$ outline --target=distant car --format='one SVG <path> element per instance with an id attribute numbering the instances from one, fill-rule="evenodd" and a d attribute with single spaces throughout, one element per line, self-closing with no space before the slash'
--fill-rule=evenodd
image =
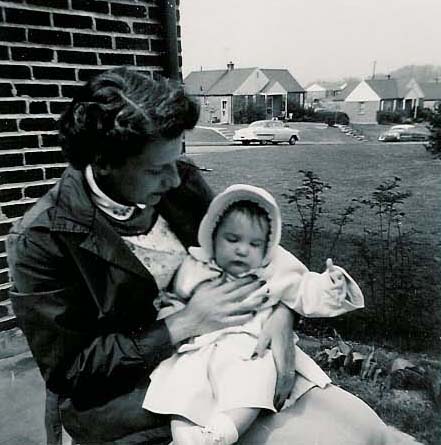
<path id="1" fill-rule="evenodd" d="M 402 124 L 393 126 L 386 131 L 380 134 L 378 141 L 389 142 L 416 141 L 424 141 L 428 140 L 428 133 L 422 129 L 414 125 L 408 124 Z"/>
<path id="2" fill-rule="evenodd" d="M 291 145 L 294 145 L 300 138 L 298 130 L 289 127 L 289 125 L 285 124 L 281 121 L 277 120 L 262 120 L 260 121 L 256 121 L 252 123 L 247 127 L 235 131 L 233 138 L 234 141 L 247 145 L 253 142 L 257 142 L 261 144 L 276 144 L 282 142 L 287 142 Z"/>

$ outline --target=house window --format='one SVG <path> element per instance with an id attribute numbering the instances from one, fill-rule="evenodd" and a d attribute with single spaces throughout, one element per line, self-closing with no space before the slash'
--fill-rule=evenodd
<path id="1" fill-rule="evenodd" d="M 365 102 L 359 102 L 359 107 L 358 114 L 365 114 Z"/>
<path id="2" fill-rule="evenodd" d="M 227 108 L 227 100 L 222 100 L 222 111 L 225 111 Z"/>

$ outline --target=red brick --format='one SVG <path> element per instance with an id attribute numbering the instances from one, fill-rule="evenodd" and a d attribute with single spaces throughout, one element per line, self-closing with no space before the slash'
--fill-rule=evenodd
<path id="1" fill-rule="evenodd" d="M 0 83 L 0 97 L 11 97 L 13 94 L 12 84 L 8 83 Z"/>
<path id="2" fill-rule="evenodd" d="M 29 107 L 29 112 L 32 114 L 46 114 L 48 111 L 47 102 L 43 101 L 33 101 L 35 102 L 30 102 Z"/>
<path id="3" fill-rule="evenodd" d="M 67 161 L 61 151 L 41 151 L 31 152 L 27 152 L 24 154 L 25 160 L 25 165 L 53 164 L 58 163 L 63 163 Z"/>
<path id="4" fill-rule="evenodd" d="M 0 137 L 0 150 L 10 150 L 26 148 L 38 148 L 38 137 L 35 135 L 20 135 L 18 136 L 10 136 Z"/>
<path id="5" fill-rule="evenodd" d="M 134 63 L 134 55 L 132 54 L 105 53 L 104 53 L 100 53 L 99 56 L 102 65 L 133 65 Z"/>
<path id="6" fill-rule="evenodd" d="M 97 31 L 109 32 L 130 33 L 130 30 L 131 31 L 129 26 L 126 22 L 118 20 L 114 20 L 100 19 L 96 18 L 95 20 L 96 26 Z"/>
<path id="7" fill-rule="evenodd" d="M 57 123 L 55 119 L 51 118 L 24 118 L 19 121 L 19 126 L 21 130 L 26 131 L 51 131 L 57 129 Z"/>
<path id="8" fill-rule="evenodd" d="M 83 10 L 87 11 L 107 14 L 109 11 L 109 7 L 108 2 L 103 1 L 91 0 L 72 0 L 72 9 Z"/>
<path id="9" fill-rule="evenodd" d="M 50 112 L 54 114 L 60 114 L 65 111 L 70 102 L 71 101 L 53 101 L 55 102 L 50 102 Z"/>
<path id="10" fill-rule="evenodd" d="M 148 39 L 121 37 L 116 37 L 115 39 L 116 45 L 116 49 L 140 50 L 146 51 L 150 50 L 149 41 Z"/>
<path id="11" fill-rule="evenodd" d="M 17 131 L 17 123 L 15 119 L 0 119 L 0 132 L 12 132 Z"/>
<path id="12" fill-rule="evenodd" d="M 161 66 L 161 60 L 159 56 L 155 55 L 136 55 L 136 65 L 139 66 Z"/>
<path id="13" fill-rule="evenodd" d="M 152 7 L 148 8 L 148 18 L 156 20 L 159 20 L 161 17 L 161 12 L 159 7 Z"/>
<path id="14" fill-rule="evenodd" d="M 56 134 L 43 134 L 42 137 L 42 147 L 54 147 L 59 146 L 59 142 L 58 135 Z"/>
<path id="15" fill-rule="evenodd" d="M 0 150 L 0 163 L 1 167 L 14 167 L 23 165 L 23 155 L 20 153 L 15 153 L 11 154 L 7 153 L 2 153 Z"/>
<path id="16" fill-rule="evenodd" d="M 22 196 L 21 188 L 16 188 L 0 189 L 0 202 L 4 203 L 5 202 L 20 200 Z"/>
<path id="17" fill-rule="evenodd" d="M 50 26 L 50 17 L 49 13 L 40 11 L 36 11 L 24 9 L 15 9 L 5 8 L 6 22 L 10 23 L 23 24 L 42 26 Z"/>
<path id="18" fill-rule="evenodd" d="M 77 64 L 82 64 L 97 65 L 97 57 L 96 53 L 89 52 L 61 50 L 57 52 L 58 56 L 58 62 L 70 63 Z"/>
<path id="19" fill-rule="evenodd" d="M 13 42 L 22 42 L 26 41 L 26 33 L 24 28 L 11 27 L 7 26 L 1 26 L 0 29 L 0 40 L 2 41 Z"/>
<path id="20" fill-rule="evenodd" d="M 34 204 L 32 203 L 22 203 L 24 204 L 20 204 L 4 205 L 2 207 L 2 212 L 6 217 L 11 218 L 15 218 L 20 217 Z"/>
<path id="21" fill-rule="evenodd" d="M 54 26 L 59 27 L 65 28 L 84 29 L 92 29 L 93 25 L 92 17 L 86 16 L 81 16 L 69 14 L 53 14 Z"/>
<path id="22" fill-rule="evenodd" d="M 75 80 L 75 71 L 73 68 L 51 67 L 37 66 L 33 66 L 33 72 L 35 79 L 67 80 Z"/>
<path id="23" fill-rule="evenodd" d="M 30 68 L 27 66 L 22 65 L 18 65 L 0 64 L 0 78 L 15 79 L 30 79 L 31 75 Z"/>
<path id="24" fill-rule="evenodd" d="M 0 221 L 0 236 L 4 236 L 8 235 L 10 229 L 12 225 L 12 223 L 8 221 Z"/>
<path id="25" fill-rule="evenodd" d="M 61 166 L 59 167 L 49 167 L 45 168 L 45 173 L 46 179 L 49 179 L 60 178 L 65 169 L 66 168 Z"/>
<path id="26" fill-rule="evenodd" d="M 68 7 L 68 1 L 66 0 L 57 0 L 55 1 L 51 1 L 50 3 L 50 7 L 53 8 L 67 9 Z M 48 0 L 27 0 L 25 1 L 29 4 L 34 4 L 34 5 L 47 7 L 48 5 Z"/>
<path id="27" fill-rule="evenodd" d="M 71 45 L 71 35 L 67 32 L 55 30 L 30 29 L 29 29 L 28 32 L 28 38 L 29 42 L 51 45 L 55 43 L 58 45 Z"/>
<path id="28" fill-rule="evenodd" d="M 82 34 L 78 33 L 73 35 L 73 45 L 76 47 L 99 48 L 112 48 L 112 40 L 110 36 L 101 35 L 93 34 Z"/>
<path id="29" fill-rule="evenodd" d="M 14 84 L 17 91 L 17 96 L 29 96 L 34 98 L 41 97 L 59 97 L 59 89 L 58 85 L 46 84 Z"/>
<path id="30" fill-rule="evenodd" d="M 52 61 L 54 57 L 54 51 L 46 48 L 41 48 L 15 47 L 11 47 L 12 60 L 40 61 Z"/>
<path id="31" fill-rule="evenodd" d="M 23 100 L 13 100 L 5 101 L 7 100 L 3 101 L 0 101 L 0 114 L 21 114 L 26 112 L 26 102 Z"/>
<path id="32" fill-rule="evenodd" d="M 0 46 L 0 59 L 3 60 L 8 60 L 9 58 L 8 51 L 8 47 L 4 46 Z"/>
<path id="33" fill-rule="evenodd" d="M 0 183 L 7 184 L 36 181 L 44 179 L 42 169 L 30 169 L 26 170 L 23 169 L 19 170 L 1 171 L 0 174 Z"/>
<path id="34" fill-rule="evenodd" d="M 79 92 L 81 89 L 81 85 L 64 85 L 61 87 L 62 93 L 62 97 L 66 97 L 71 98 L 76 97 L 76 96 Z"/>
<path id="35" fill-rule="evenodd" d="M 141 18 L 147 17 L 147 8 L 142 5 L 131 5 L 127 4 L 111 3 L 111 14 L 117 16 L 121 16 Z"/>
<path id="36" fill-rule="evenodd" d="M 32 185 L 25 187 L 24 192 L 24 196 L 27 198 L 38 198 L 42 196 L 53 187 L 53 184 L 42 184 L 38 185 Z"/>
<path id="37" fill-rule="evenodd" d="M 147 34 L 160 35 L 164 32 L 163 27 L 161 24 L 156 24 L 140 22 L 136 22 L 134 23 L 133 24 L 133 31 L 137 34 Z"/>
<path id="38" fill-rule="evenodd" d="M 151 49 L 152 51 L 161 52 L 165 51 L 165 44 L 164 40 L 152 39 L 150 40 L 151 44 Z"/>

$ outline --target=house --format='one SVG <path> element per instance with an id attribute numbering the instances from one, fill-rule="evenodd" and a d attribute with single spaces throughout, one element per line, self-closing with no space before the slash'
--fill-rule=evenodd
<path id="1" fill-rule="evenodd" d="M 303 107 L 304 102 L 305 90 L 286 69 L 236 68 L 231 61 L 225 70 L 203 70 L 191 72 L 184 80 L 186 91 L 200 101 L 201 109 L 200 122 L 207 123 L 213 122 L 234 123 L 238 121 L 240 113 L 247 107 L 252 105 L 260 108 L 262 118 L 269 119 L 287 115 L 294 107 L 299 106 Z"/>
<path id="2" fill-rule="evenodd" d="M 419 105 L 423 108 L 434 110 L 437 106 L 441 104 L 441 82 L 421 82 L 418 84 L 422 91 L 423 95 Z"/>
<path id="3" fill-rule="evenodd" d="M 338 103 L 337 108 L 346 113 L 352 123 L 377 123 L 377 114 L 379 111 L 392 112 L 398 112 L 410 117 L 415 116 L 418 108 L 422 108 L 435 109 L 436 106 L 441 103 L 441 83 L 435 82 L 417 82 L 414 78 L 409 81 L 399 79 L 388 78 L 363 80 L 350 90 L 345 89 L 333 100 Z"/>
<path id="4" fill-rule="evenodd" d="M 310 84 L 306 89 L 305 106 L 311 108 L 319 107 L 328 102 L 340 94 L 347 84 L 346 82 L 326 82 L 323 81 Z"/>

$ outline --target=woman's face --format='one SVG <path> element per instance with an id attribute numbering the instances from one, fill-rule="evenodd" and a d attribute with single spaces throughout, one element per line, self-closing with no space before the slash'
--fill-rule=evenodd
<path id="1" fill-rule="evenodd" d="M 182 137 L 170 140 L 160 140 L 148 143 L 139 155 L 128 158 L 123 165 L 117 167 L 109 166 L 94 168 L 97 184 L 105 194 L 118 203 L 132 206 L 138 204 L 144 204 L 148 206 L 155 206 L 160 200 L 162 195 L 170 189 L 179 186 L 180 182 L 176 164 L 181 152 Z"/>

